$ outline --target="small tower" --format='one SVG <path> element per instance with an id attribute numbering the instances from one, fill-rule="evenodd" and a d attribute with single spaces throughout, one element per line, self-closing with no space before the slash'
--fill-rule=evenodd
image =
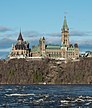
<path id="1" fill-rule="evenodd" d="M 62 32 L 61 30 L 62 36 L 61 41 L 62 39 L 62 45 L 66 47 L 69 47 L 69 30 L 66 19 L 66 15 L 64 18 L 64 21 L 62 29 L 61 28 Z"/>
<path id="2" fill-rule="evenodd" d="M 41 38 L 40 38 L 39 42 L 41 55 L 44 55 L 45 53 L 45 38 L 43 37 Z"/>
<path id="3" fill-rule="evenodd" d="M 74 44 L 75 53 L 74 54 L 75 58 L 79 58 L 79 48 L 77 43 Z"/>

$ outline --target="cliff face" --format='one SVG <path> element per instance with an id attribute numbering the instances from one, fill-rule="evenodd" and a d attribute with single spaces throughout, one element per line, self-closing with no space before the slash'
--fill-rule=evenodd
<path id="1" fill-rule="evenodd" d="M 37 60 L 31 61 L 33 60 L 28 61 L 24 59 L 23 59 L 17 60 L 19 59 L 14 60 L 4 61 L 5 60 L 0 60 L 0 83 L 3 84 L 40 84 L 45 82 L 51 84 L 87 84 L 91 83 L 92 85 L 92 58 L 87 58 L 76 62 L 62 63 L 59 61 L 41 60 Z"/>

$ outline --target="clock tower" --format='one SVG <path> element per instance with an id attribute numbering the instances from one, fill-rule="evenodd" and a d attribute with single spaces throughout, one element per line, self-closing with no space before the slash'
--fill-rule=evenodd
<path id="1" fill-rule="evenodd" d="M 63 26 L 61 30 L 62 36 L 61 41 L 62 39 L 62 46 L 69 47 L 69 30 L 66 19 L 66 15 L 64 18 L 64 21 Z"/>

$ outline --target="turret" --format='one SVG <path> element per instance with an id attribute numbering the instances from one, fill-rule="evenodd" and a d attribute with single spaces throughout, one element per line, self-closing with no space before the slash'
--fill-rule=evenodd
<path id="1" fill-rule="evenodd" d="M 79 48 L 77 43 L 74 44 L 75 52 L 75 58 L 79 58 Z"/>
<path id="2" fill-rule="evenodd" d="M 40 38 L 39 42 L 41 55 L 45 54 L 45 38 L 43 37 L 41 38 Z"/>

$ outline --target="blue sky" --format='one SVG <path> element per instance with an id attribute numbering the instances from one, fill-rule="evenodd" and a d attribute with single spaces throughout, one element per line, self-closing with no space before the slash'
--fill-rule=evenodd
<path id="1" fill-rule="evenodd" d="M 92 0 L 0 0 L 0 57 L 3 57 L 2 53 L 3 54 L 8 54 L 8 53 L 11 49 L 11 44 L 16 42 L 20 28 L 21 28 L 23 35 L 24 39 L 29 41 L 30 42 L 30 46 L 33 44 L 37 43 L 38 39 L 42 36 L 44 35 L 47 40 L 47 43 L 60 44 L 61 32 L 62 24 L 63 26 L 64 15 L 66 15 L 69 28 L 70 32 L 70 42 L 73 43 L 77 42 L 80 46 L 80 50 L 83 51 L 88 50 L 92 50 L 92 13 L 91 15 L 92 7 Z"/>

